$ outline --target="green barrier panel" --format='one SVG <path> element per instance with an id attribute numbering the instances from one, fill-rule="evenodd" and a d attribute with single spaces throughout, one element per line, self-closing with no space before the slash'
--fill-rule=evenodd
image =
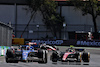
<path id="1" fill-rule="evenodd" d="M 7 47 L 6 45 L 6 49 L 10 49 Z"/>
<path id="2" fill-rule="evenodd" d="M 0 56 L 5 56 L 6 54 L 7 49 L 10 49 L 10 47 L 6 46 L 0 46 Z"/>
<path id="3" fill-rule="evenodd" d="M 4 46 L 1 46 L 1 56 L 4 56 Z"/>
<path id="4" fill-rule="evenodd" d="M 1 45 L 0 47 L 0 57 L 1 55 Z"/>

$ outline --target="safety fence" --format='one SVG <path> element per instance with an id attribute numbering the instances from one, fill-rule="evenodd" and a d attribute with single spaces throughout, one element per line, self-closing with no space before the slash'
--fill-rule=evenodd
<path id="1" fill-rule="evenodd" d="M 6 54 L 7 49 L 10 49 L 10 47 L 6 46 L 0 46 L 0 56 L 5 56 Z"/>

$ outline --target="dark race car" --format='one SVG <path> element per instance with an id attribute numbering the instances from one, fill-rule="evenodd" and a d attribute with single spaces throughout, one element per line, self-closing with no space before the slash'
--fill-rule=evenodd
<path id="1" fill-rule="evenodd" d="M 81 61 L 85 62 L 89 62 L 90 60 L 90 53 L 89 52 L 85 52 L 85 50 L 84 49 L 80 49 L 68 48 L 66 51 L 66 52 L 53 51 L 53 52 L 50 58 L 52 61 L 52 62 L 63 61 L 61 62 L 72 61 L 81 62 Z"/>
<path id="2" fill-rule="evenodd" d="M 47 63 L 47 52 L 48 54 L 47 50 L 42 49 L 36 50 L 34 50 L 34 47 L 25 45 L 21 46 L 21 48 L 19 50 L 15 49 L 9 49 L 7 50 L 5 59 L 7 63 L 18 63 L 19 61 L 23 61 L 27 62 L 34 61 L 40 63 Z"/>

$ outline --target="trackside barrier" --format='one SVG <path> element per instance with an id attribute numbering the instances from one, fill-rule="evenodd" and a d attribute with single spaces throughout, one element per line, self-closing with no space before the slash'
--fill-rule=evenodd
<path id="1" fill-rule="evenodd" d="M 6 46 L 4 46 L 4 57 L 6 54 L 6 50 L 7 50 Z"/>
<path id="2" fill-rule="evenodd" d="M 10 47 L 6 46 L 0 46 L 0 56 L 5 56 L 6 54 L 7 49 L 10 49 Z"/>
<path id="3" fill-rule="evenodd" d="M 1 46 L 1 56 L 4 56 L 4 46 Z"/>
<path id="4" fill-rule="evenodd" d="M 0 47 L 0 57 L 1 55 L 1 45 Z"/>

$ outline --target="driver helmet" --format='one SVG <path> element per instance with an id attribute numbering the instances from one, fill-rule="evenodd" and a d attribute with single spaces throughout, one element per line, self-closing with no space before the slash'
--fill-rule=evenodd
<path id="1" fill-rule="evenodd" d="M 29 46 L 27 46 L 27 50 L 29 50 Z"/>
<path id="2" fill-rule="evenodd" d="M 73 50 L 69 50 L 69 52 L 73 52 Z"/>

